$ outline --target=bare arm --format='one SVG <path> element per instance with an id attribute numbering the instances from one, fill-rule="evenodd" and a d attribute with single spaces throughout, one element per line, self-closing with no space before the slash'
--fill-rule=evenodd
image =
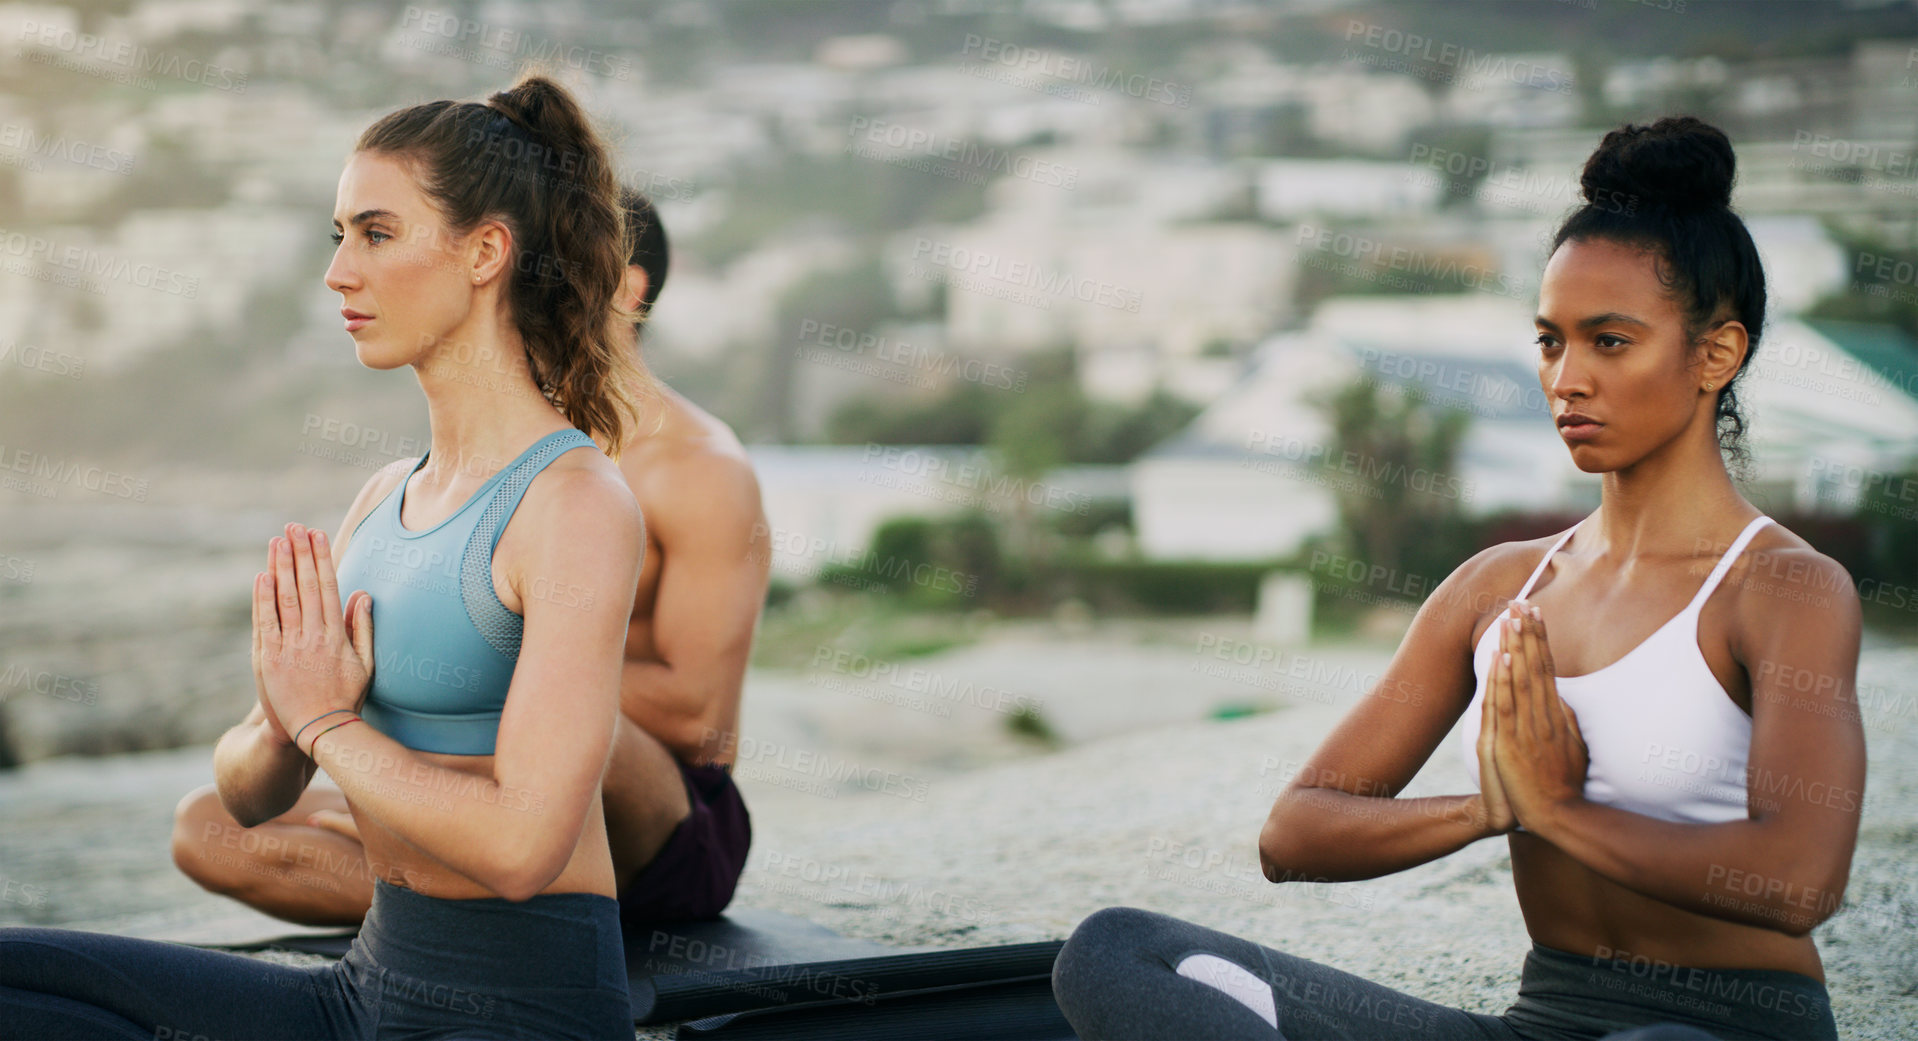
<path id="1" fill-rule="evenodd" d="M 522 644 L 499 727 L 491 779 L 438 766 L 368 726 L 346 726 L 303 741 L 357 809 L 442 862 L 510 901 L 537 895 L 565 869 L 577 847 L 609 754 L 618 706 L 620 653 L 638 574 L 642 538 L 640 514 L 630 491 L 609 467 L 545 471 L 535 480 L 512 523 L 529 525 L 526 557 L 511 579 L 525 606 Z M 602 588 L 608 593 L 585 603 L 526 594 L 537 588 Z M 316 569 L 323 581 L 330 581 L 331 560 L 320 560 Z"/>
<path id="2" fill-rule="evenodd" d="M 291 808 L 309 784 L 318 767 L 288 740 L 276 722 L 257 703 L 241 723 L 229 729 L 220 739 L 214 751 L 216 786 L 223 806 L 242 827 L 251 827 L 269 820 Z"/>
<path id="3" fill-rule="evenodd" d="M 771 555 L 767 537 L 757 481 L 746 461 L 702 453 L 683 457 L 665 474 L 648 475 L 669 485 L 677 502 L 673 509 L 655 509 L 648 520 L 664 551 L 652 623 L 654 661 L 625 661 L 621 682 L 621 706 L 624 714 L 687 762 L 703 762 L 729 747 L 732 738 L 718 731 L 736 707 L 768 581 Z"/>
<path id="4" fill-rule="evenodd" d="M 1275 802 L 1259 840 L 1260 859 L 1268 880 L 1351 881 L 1394 873 L 1447 855 L 1479 839 L 1507 831 L 1477 793 L 1402 800 L 1395 796 L 1415 776 L 1469 704 L 1474 686 L 1471 664 L 1471 635 L 1478 616 L 1495 604 L 1478 591 L 1497 586 L 1507 578 L 1510 554 L 1500 548 L 1483 552 L 1454 571 L 1422 605 L 1400 647 L 1375 687 L 1345 716 Z"/>
<path id="5" fill-rule="evenodd" d="M 1742 589 L 1736 602 L 1733 649 L 1751 679 L 1753 728 L 1747 774 L 1748 819 L 1714 824 L 1676 823 L 1586 801 L 1580 790 L 1564 790 L 1519 813 L 1526 827 L 1592 870 L 1632 890 L 1695 913 L 1802 936 L 1837 910 L 1845 889 L 1861 815 L 1865 777 L 1865 744 L 1854 689 L 1861 625 L 1856 597 L 1844 568 L 1808 549 L 1772 553 L 1802 580 L 1771 581 L 1764 590 Z M 1541 627 L 1536 644 L 1544 675 L 1550 675 L 1550 655 Z M 1522 733 L 1526 725 L 1522 696 L 1513 731 Z M 1542 730 L 1549 721 L 1541 715 L 1533 724 Z"/>
<path id="6" fill-rule="evenodd" d="M 252 655 L 257 701 L 244 719 L 221 736 L 213 754 L 216 785 L 223 807 L 243 826 L 250 827 L 268 821 L 291 808 L 308 786 L 318 766 L 293 745 L 289 732 L 269 710 L 262 670 L 259 616 L 256 610 L 252 634 Z M 353 529 L 411 467 L 413 460 L 402 460 L 384 468 L 366 483 L 348 510 L 336 542 L 342 554 Z"/>

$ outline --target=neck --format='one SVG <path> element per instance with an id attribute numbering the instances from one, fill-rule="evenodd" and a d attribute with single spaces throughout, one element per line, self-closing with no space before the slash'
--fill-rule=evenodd
<path id="1" fill-rule="evenodd" d="M 563 414 L 550 403 L 533 380 L 523 344 L 516 331 L 497 322 L 469 323 L 453 330 L 428 349 L 413 365 L 428 406 L 431 457 L 419 473 L 428 484 L 445 484 L 460 476 L 485 477 L 505 466 L 540 437 L 569 425 Z"/>
<path id="2" fill-rule="evenodd" d="M 1605 555 L 1625 559 L 1646 555 L 1697 555 L 1698 547 L 1720 535 L 1724 516 L 1753 511 L 1730 479 L 1717 444 L 1714 423 L 1702 430 L 1689 430 L 1657 452 L 1624 469 L 1604 474 L 1597 529 L 1593 534 Z"/>

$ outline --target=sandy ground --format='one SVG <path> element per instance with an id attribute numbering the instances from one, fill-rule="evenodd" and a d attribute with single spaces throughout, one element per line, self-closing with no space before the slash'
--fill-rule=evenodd
<path id="1" fill-rule="evenodd" d="M 754 815 L 755 845 L 737 902 L 806 916 L 847 934 L 904 945 L 963 946 L 1063 937 L 1088 913 L 1115 903 L 1155 909 L 1286 949 L 1436 1000 L 1496 1013 L 1510 1002 L 1527 941 L 1515 903 L 1504 844 L 1485 841 L 1438 862 L 1370 883 L 1271 886 L 1259 876 L 1253 844 L 1272 797 L 1386 659 L 1377 645 L 1315 648 L 1254 659 L 1244 618 L 1184 623 L 1004 627 L 983 643 L 884 670 L 851 659 L 750 675 L 739 778 Z M 183 939 L 276 931 L 275 923 L 201 892 L 171 869 L 166 850 L 170 808 L 180 792 L 210 777 L 206 747 L 87 760 L 54 758 L 0 778 L 0 924 L 56 924 Z M 1872 769 L 1845 910 L 1817 930 L 1843 1037 L 1918 1037 L 1918 648 L 1869 646 L 1860 669 Z M 1409 795 L 1466 791 L 1463 769 L 1449 741 L 1420 774 Z M 1063 741 L 1055 751 L 1009 732 L 1004 721 L 1022 704 L 1034 704 Z M 1209 718 L 1217 708 L 1251 701 L 1278 710 L 1224 722 Z"/>

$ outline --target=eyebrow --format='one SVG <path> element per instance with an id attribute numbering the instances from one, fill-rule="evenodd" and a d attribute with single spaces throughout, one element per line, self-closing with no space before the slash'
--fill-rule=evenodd
<path id="1" fill-rule="evenodd" d="M 1630 315 L 1619 312 L 1606 312 L 1583 319 L 1577 323 L 1580 329 L 1587 330 L 1610 324 L 1626 324 L 1649 328 L 1649 323 Z M 1535 319 L 1535 324 L 1555 331 L 1559 329 L 1557 324 L 1539 314 Z"/>
<path id="2" fill-rule="evenodd" d="M 362 226 L 373 221 L 380 221 L 399 222 L 399 215 L 389 210 L 375 208 L 362 211 L 350 218 L 349 223 L 354 226 Z M 334 224 L 339 226 L 339 221 L 335 218 Z"/>

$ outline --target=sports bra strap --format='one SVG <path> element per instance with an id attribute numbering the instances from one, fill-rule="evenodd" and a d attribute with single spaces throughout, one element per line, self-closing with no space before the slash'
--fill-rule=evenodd
<path id="1" fill-rule="evenodd" d="M 1514 599 L 1519 600 L 1525 599 L 1537 581 L 1542 575 L 1547 565 L 1552 558 L 1567 541 L 1582 523 L 1582 519 L 1560 535 L 1541 560 L 1529 578 Z"/>
<path id="2" fill-rule="evenodd" d="M 483 537 L 489 540 L 488 553 L 495 551 L 505 528 L 505 521 L 512 516 L 533 479 L 557 456 L 578 447 L 595 444 L 590 437 L 576 428 L 569 428 L 548 435 L 529 449 L 525 457 L 507 471 L 486 507 L 475 530 L 474 541 Z"/>
<path id="3" fill-rule="evenodd" d="M 556 457 L 575 448 L 595 444 L 589 436 L 575 427 L 548 434 L 528 449 L 520 460 L 497 476 L 501 478 L 466 543 L 460 560 L 461 596 L 468 616 L 477 630 L 500 654 L 517 658 L 523 631 L 523 618 L 501 605 L 491 578 L 492 559 L 507 523 L 534 478 Z"/>
<path id="4" fill-rule="evenodd" d="M 1772 522 L 1768 516 L 1762 515 L 1751 520 L 1720 559 L 1685 611 L 1692 612 L 1699 610 L 1749 542 L 1763 526 Z"/>

